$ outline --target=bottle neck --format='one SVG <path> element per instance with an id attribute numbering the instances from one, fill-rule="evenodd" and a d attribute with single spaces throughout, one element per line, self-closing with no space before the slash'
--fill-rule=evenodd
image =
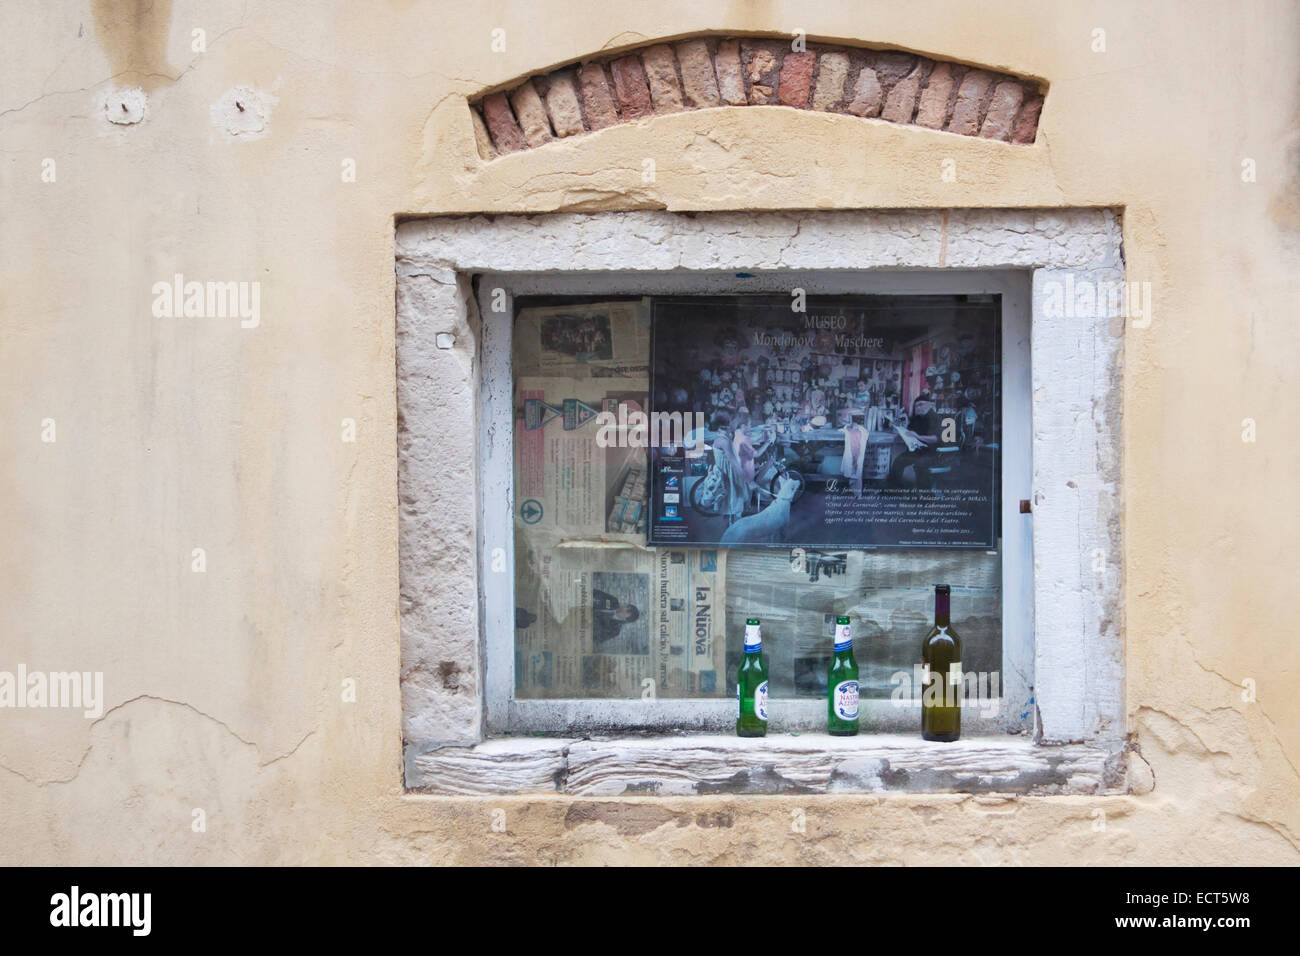
<path id="1" fill-rule="evenodd" d="M 950 594 L 945 592 L 936 592 L 935 597 L 935 627 L 947 627 L 950 623 Z"/>

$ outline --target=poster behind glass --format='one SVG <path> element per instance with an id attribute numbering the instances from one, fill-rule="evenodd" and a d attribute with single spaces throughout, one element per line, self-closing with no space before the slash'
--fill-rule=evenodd
<path id="1" fill-rule="evenodd" d="M 988 296 L 837 296 L 797 298 L 742 295 L 655 300 L 651 330 L 649 544 L 682 546 L 940 549 L 989 549 L 997 547 L 999 514 L 1000 388 L 999 300 Z"/>

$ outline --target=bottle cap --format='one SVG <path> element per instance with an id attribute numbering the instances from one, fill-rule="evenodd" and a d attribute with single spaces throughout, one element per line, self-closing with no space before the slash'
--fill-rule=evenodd
<path id="1" fill-rule="evenodd" d="M 748 618 L 746 622 L 747 626 L 756 626 L 760 625 L 760 620 L 757 618 Z"/>
<path id="2" fill-rule="evenodd" d="M 837 616 L 837 625 L 846 625 L 850 624 L 850 617 L 843 615 Z"/>

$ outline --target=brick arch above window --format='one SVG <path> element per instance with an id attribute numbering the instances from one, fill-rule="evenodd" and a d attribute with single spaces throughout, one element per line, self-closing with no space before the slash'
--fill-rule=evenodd
<path id="1" fill-rule="evenodd" d="M 517 81 L 470 104 L 479 153 L 486 160 L 649 117 L 701 109 L 775 106 L 855 116 L 1021 145 L 1034 143 L 1045 92 L 1040 81 L 897 50 L 880 50 L 812 42 L 796 52 L 788 40 L 707 36 L 650 45 L 608 57 L 590 59 Z"/>

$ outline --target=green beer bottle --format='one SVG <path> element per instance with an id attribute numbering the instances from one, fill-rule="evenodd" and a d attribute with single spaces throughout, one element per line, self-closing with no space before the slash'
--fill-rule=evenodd
<path id="1" fill-rule="evenodd" d="M 832 658 L 830 665 L 828 677 L 828 733 L 837 736 L 850 736 L 859 733 L 859 670 L 853 655 L 850 619 L 846 616 L 838 616 Z"/>
<path id="2" fill-rule="evenodd" d="M 762 651 L 760 623 L 757 618 L 749 618 L 746 623 L 743 659 L 738 669 L 737 684 L 738 715 L 736 725 L 737 735 L 743 737 L 760 737 L 766 734 L 768 714 L 767 708 L 768 678 L 766 663 Z"/>
<path id="3" fill-rule="evenodd" d="M 923 642 L 922 655 L 925 674 L 922 696 L 922 733 L 925 740 L 947 742 L 958 741 L 960 734 L 961 698 L 963 690 L 961 676 L 962 642 L 950 623 L 950 586 L 935 586 L 935 624 Z"/>

